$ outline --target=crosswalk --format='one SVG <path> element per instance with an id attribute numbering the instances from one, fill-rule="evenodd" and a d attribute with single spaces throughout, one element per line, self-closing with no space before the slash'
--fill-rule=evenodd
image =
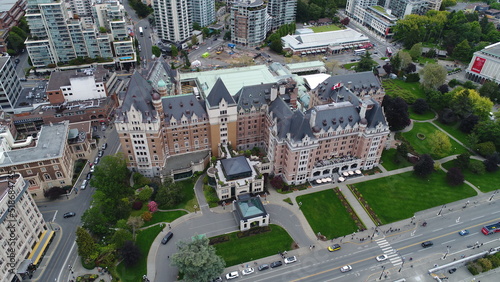
<path id="1" fill-rule="evenodd" d="M 402 265 L 402 261 L 401 257 L 397 252 L 397 250 L 393 249 L 389 242 L 384 238 L 382 238 L 375 240 L 375 241 L 382 250 L 383 254 L 385 254 L 390 262 L 395 266 L 399 266 Z"/>

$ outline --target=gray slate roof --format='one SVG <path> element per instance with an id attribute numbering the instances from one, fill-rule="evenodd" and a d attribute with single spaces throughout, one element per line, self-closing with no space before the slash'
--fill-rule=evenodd
<path id="1" fill-rule="evenodd" d="M 218 107 L 222 99 L 224 99 L 228 104 L 229 105 L 234 105 L 236 104 L 233 98 L 227 89 L 222 80 L 222 79 L 219 78 L 214 85 L 209 94 L 206 100 L 207 100 L 208 105 L 212 108 L 213 107 Z"/>
<path id="2" fill-rule="evenodd" d="M 184 114 L 190 120 L 194 113 L 199 118 L 208 117 L 207 113 L 204 106 L 201 102 L 197 100 L 196 96 L 192 94 L 188 94 L 184 95 L 168 96 L 162 98 L 163 109 L 165 116 L 168 120 L 173 117 L 178 120 L 180 120 Z"/>
<path id="3" fill-rule="evenodd" d="M 270 98 L 271 88 L 277 84 L 271 83 L 263 84 L 243 87 L 235 94 L 234 98 L 238 105 L 238 109 L 242 109 L 249 110 L 252 106 L 259 110 L 263 105 L 267 104 Z"/>
<path id="4" fill-rule="evenodd" d="M 128 122 L 127 114 L 133 106 L 142 113 L 142 117 L 144 122 L 151 121 L 155 120 L 156 112 L 152 104 L 152 97 L 153 89 L 150 83 L 145 79 L 141 76 L 139 72 L 135 71 L 132 75 L 130 79 L 126 93 L 123 97 L 123 101 L 121 107 L 116 109 L 116 121 Z"/>
<path id="5" fill-rule="evenodd" d="M 221 162 L 224 174 L 226 177 L 234 175 L 238 175 L 242 173 L 248 173 L 248 172 L 252 173 L 252 170 L 245 156 L 237 156 L 237 157 L 222 159 Z"/>
<path id="6" fill-rule="evenodd" d="M 362 89 L 374 88 L 377 89 L 382 87 L 380 81 L 370 70 L 366 72 L 355 73 L 342 75 L 332 76 L 328 78 L 317 86 L 318 94 L 321 99 L 325 101 L 331 100 L 337 102 L 346 101 L 350 99 L 355 99 L 356 96 L 350 92 L 358 92 Z M 342 87 L 333 91 L 332 88 L 336 83 L 341 83 Z M 347 90 L 348 87 L 351 91 Z"/>

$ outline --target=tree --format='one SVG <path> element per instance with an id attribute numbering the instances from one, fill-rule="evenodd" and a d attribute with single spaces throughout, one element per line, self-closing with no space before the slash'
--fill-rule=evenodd
<path id="1" fill-rule="evenodd" d="M 396 55 L 398 55 L 401 61 L 400 67 L 401 69 L 405 69 L 411 64 L 413 60 L 409 53 L 407 52 L 401 51 Z"/>
<path id="2" fill-rule="evenodd" d="M 446 84 L 444 84 L 440 86 L 436 89 L 439 91 L 443 94 L 448 93 L 449 91 L 449 86 Z"/>
<path id="3" fill-rule="evenodd" d="M 498 164 L 500 161 L 500 156 L 498 152 L 495 152 L 495 153 L 486 158 L 487 159 L 483 161 L 486 171 L 490 172 L 494 172 L 499 170 Z"/>
<path id="4" fill-rule="evenodd" d="M 384 66 L 383 64 L 383 68 L 387 74 L 390 74 L 394 72 L 394 70 L 391 64 L 387 63 Z"/>
<path id="5" fill-rule="evenodd" d="M 143 222 L 147 222 L 151 221 L 152 217 L 153 217 L 152 213 L 148 211 L 144 211 L 141 216 L 141 218 L 145 221 Z"/>
<path id="6" fill-rule="evenodd" d="M 175 182 L 171 178 L 167 178 L 164 182 L 158 189 L 158 191 L 155 197 L 155 201 L 159 204 L 157 205 L 162 208 L 173 207 L 175 206 L 183 200 L 183 195 L 181 187 Z"/>
<path id="7" fill-rule="evenodd" d="M 139 216 L 137 216 L 135 217 L 132 216 L 128 218 L 127 223 L 132 229 L 132 233 L 134 240 L 135 238 L 135 234 L 136 230 L 140 228 L 144 223 L 144 220 Z"/>
<path id="8" fill-rule="evenodd" d="M 171 53 L 172 57 L 177 57 L 179 53 L 178 48 L 173 44 L 172 43 L 170 47 L 171 49 Z"/>
<path id="9" fill-rule="evenodd" d="M 97 251 L 97 247 L 94 241 L 94 240 L 90 234 L 87 230 L 81 227 L 77 227 L 76 234 L 76 241 L 77 245 L 78 255 L 85 259 L 87 259 L 95 255 Z"/>
<path id="10" fill-rule="evenodd" d="M 152 54 L 156 57 L 158 58 L 161 57 L 161 50 L 158 46 L 154 45 L 152 47 Z"/>
<path id="11" fill-rule="evenodd" d="M 209 240 L 204 236 L 196 236 L 190 241 L 180 241 L 177 245 L 179 251 L 171 256 L 172 265 L 177 267 L 180 272 L 184 273 L 184 280 L 187 281 L 200 282 L 211 281 L 214 277 L 218 277 L 224 270 L 225 266 L 224 260 L 216 254 L 215 248 L 209 244 Z"/>
<path id="12" fill-rule="evenodd" d="M 408 65 L 405 70 L 406 73 L 412 73 L 416 71 L 416 65 L 412 63 L 408 64 Z"/>
<path id="13" fill-rule="evenodd" d="M 496 122 L 489 120 L 484 120 L 477 124 L 475 128 L 474 127 L 474 132 L 477 137 L 477 139 L 478 143 L 490 141 L 494 143 L 495 145 L 496 146 L 500 148 L 500 128 Z"/>
<path id="14" fill-rule="evenodd" d="M 419 160 L 414 166 L 414 172 L 417 176 L 422 177 L 426 177 L 430 175 L 434 170 L 434 162 L 430 155 L 426 154 L 422 154 L 424 155 L 421 155 Z"/>
<path id="15" fill-rule="evenodd" d="M 110 231 L 110 226 L 108 223 L 108 219 L 101 211 L 100 206 L 94 205 L 94 206 L 86 210 L 83 214 L 81 219 L 83 224 L 83 227 L 88 230 L 94 235 L 99 236 L 103 236 L 107 235 Z"/>
<path id="16" fill-rule="evenodd" d="M 271 180 L 270 184 L 277 190 L 283 190 L 284 186 L 284 182 L 281 177 L 282 176 L 276 175 Z"/>
<path id="17" fill-rule="evenodd" d="M 45 191 L 44 192 L 44 197 L 48 198 L 51 200 L 55 200 L 59 198 L 62 195 L 66 194 L 66 192 L 63 188 L 59 187 L 52 187 Z"/>
<path id="18" fill-rule="evenodd" d="M 464 183 L 464 176 L 462 172 L 459 168 L 453 167 L 449 169 L 447 173 L 447 179 L 448 183 L 452 186 L 457 186 Z"/>
<path id="19" fill-rule="evenodd" d="M 435 89 L 439 86 L 443 84 L 444 84 L 445 81 L 447 76 L 447 72 L 445 68 L 438 64 L 434 63 L 430 64 L 427 64 L 421 71 L 422 78 L 423 80 L 422 84 L 425 88 L 430 89 Z"/>
<path id="20" fill-rule="evenodd" d="M 155 213 L 158 209 L 158 204 L 154 201 L 150 201 L 148 204 L 148 209 L 151 213 Z"/>
<path id="21" fill-rule="evenodd" d="M 464 39 L 463 41 L 456 45 L 456 46 L 453 51 L 453 56 L 454 58 L 463 62 L 470 61 L 470 60 L 472 56 L 472 49 L 467 39 Z"/>
<path id="22" fill-rule="evenodd" d="M 135 244 L 133 241 L 126 241 L 120 250 L 120 254 L 126 267 L 132 267 L 136 265 L 139 261 L 142 255 L 140 250 Z"/>
<path id="23" fill-rule="evenodd" d="M 120 229 L 116 230 L 111 239 L 111 242 L 115 245 L 116 249 L 121 249 L 124 245 L 126 241 L 131 241 L 133 240 L 133 236 L 131 232 L 125 229 Z"/>
<path id="24" fill-rule="evenodd" d="M 468 168 L 470 163 L 470 157 L 471 157 L 470 153 L 466 152 L 461 154 L 456 157 L 455 162 L 456 167 L 457 167 L 462 170 Z"/>
<path id="25" fill-rule="evenodd" d="M 199 32 L 202 28 L 199 23 L 195 22 L 193 22 L 193 29 L 195 30 L 199 30 Z"/>
<path id="26" fill-rule="evenodd" d="M 367 51 L 361 58 L 361 59 L 355 67 L 355 71 L 358 72 L 369 71 L 373 70 L 373 68 L 377 63 L 373 61 L 369 52 Z"/>
<path id="27" fill-rule="evenodd" d="M 483 156 L 486 157 L 493 155 L 496 151 L 495 145 L 493 142 L 489 141 L 481 143 L 480 143 L 476 145 L 476 148 L 475 148 L 478 153 Z"/>
<path id="28" fill-rule="evenodd" d="M 410 125 L 411 121 L 409 117 L 408 109 L 408 105 L 403 99 L 399 97 L 393 98 L 388 95 L 386 95 L 383 100 L 382 106 L 386 115 L 386 119 L 390 127 L 390 131 L 396 131 L 401 130 Z"/>
<path id="29" fill-rule="evenodd" d="M 271 42 L 270 49 L 277 53 L 277 54 L 281 54 L 283 52 L 283 48 L 281 40 L 280 39 L 278 40 L 274 40 Z"/>
<path id="30" fill-rule="evenodd" d="M 481 175 L 485 173 L 485 165 L 483 163 L 479 162 L 471 162 L 469 165 L 468 169 L 473 173 L 476 174 Z"/>
<path id="31" fill-rule="evenodd" d="M 472 114 L 461 120 L 459 127 L 460 131 L 461 131 L 467 134 L 471 133 L 476 125 L 479 123 L 479 117 L 476 115 L 475 115 Z"/>
<path id="32" fill-rule="evenodd" d="M 346 17 L 340 21 L 341 24 L 345 26 L 347 26 L 349 24 L 350 20 L 348 17 Z"/>
<path id="33" fill-rule="evenodd" d="M 194 34 L 191 38 L 191 44 L 193 45 L 197 45 L 199 42 L 198 37 L 195 35 Z"/>
<path id="34" fill-rule="evenodd" d="M 428 137 L 429 141 L 429 145 L 431 146 L 431 153 L 434 155 L 438 156 L 442 156 L 449 152 L 451 149 L 451 144 L 450 139 L 444 132 L 440 131 L 436 131 Z"/>
<path id="35" fill-rule="evenodd" d="M 441 10 L 445 10 L 445 8 L 455 6 L 457 4 L 457 0 L 443 0 L 441 6 Z"/>
<path id="36" fill-rule="evenodd" d="M 401 59 L 398 52 L 394 57 L 393 55 L 390 59 L 390 62 L 392 67 L 392 71 L 395 73 L 398 73 L 401 68 Z"/>
<path id="37" fill-rule="evenodd" d="M 8 40 L 8 45 L 9 49 L 12 49 L 17 52 L 15 53 L 20 53 L 21 50 L 24 49 L 24 41 L 25 41 L 21 36 L 16 33 L 9 33 Z"/>
<path id="38" fill-rule="evenodd" d="M 153 193 L 153 189 L 151 187 L 147 186 L 145 186 L 145 187 L 141 189 L 142 190 L 138 193 L 137 197 L 139 200 L 144 202 L 149 200 L 151 197 Z"/>
<path id="39" fill-rule="evenodd" d="M 415 60 L 419 58 L 422 54 L 422 43 L 420 42 L 415 44 L 414 44 L 411 49 L 410 48 L 409 54 L 413 60 Z"/>
<path id="40" fill-rule="evenodd" d="M 423 114 L 429 110 L 430 108 L 425 99 L 419 98 L 418 100 L 417 98 L 412 106 L 413 111 L 417 114 Z"/>
<path id="41" fill-rule="evenodd" d="M 482 97 L 477 91 L 470 89 L 459 88 L 449 93 L 453 97 L 449 100 L 451 101 L 452 109 L 459 111 L 459 113 L 457 112 L 461 117 L 465 117 L 470 113 L 474 114 L 480 117 L 480 119 L 485 120 L 489 119 L 489 112 L 492 110 L 493 104 L 490 99 L 486 97 Z"/>
<path id="42" fill-rule="evenodd" d="M 493 101 L 497 102 L 500 98 L 500 89 L 498 85 L 494 82 L 490 81 L 486 81 L 479 89 L 479 92 L 482 97 L 486 97 Z"/>

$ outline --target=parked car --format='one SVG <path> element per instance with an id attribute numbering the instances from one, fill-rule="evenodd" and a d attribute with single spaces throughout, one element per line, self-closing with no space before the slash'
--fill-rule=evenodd
<path id="1" fill-rule="evenodd" d="M 86 179 L 89 180 L 90 180 L 92 176 L 92 174 L 90 171 L 88 174 L 87 172 Z"/>
<path id="2" fill-rule="evenodd" d="M 342 266 L 340 269 L 340 271 L 344 273 L 344 272 L 348 272 L 352 270 L 352 267 L 349 265 L 344 265 L 346 266 Z"/>
<path id="3" fill-rule="evenodd" d="M 223 282 L 222 276 L 221 278 L 220 276 L 215 278 L 210 282 Z"/>
<path id="4" fill-rule="evenodd" d="M 72 212 L 68 212 L 64 214 L 63 213 L 63 218 L 68 218 L 76 216 L 76 213 Z"/>
<path id="5" fill-rule="evenodd" d="M 106 150 L 107 146 L 107 143 L 104 143 L 101 148 L 101 150 L 104 150 L 102 151 Z"/>
<path id="6" fill-rule="evenodd" d="M 263 271 L 264 270 L 269 269 L 269 265 L 267 264 L 263 264 L 259 266 L 258 269 L 259 271 Z"/>
<path id="7" fill-rule="evenodd" d="M 254 268 L 250 267 L 248 268 L 247 268 L 243 270 L 242 271 L 242 275 L 244 276 L 249 275 L 253 273 L 254 273 Z"/>
<path id="8" fill-rule="evenodd" d="M 456 272 L 457 269 L 455 268 L 450 269 L 448 270 L 449 274 L 454 274 L 452 273 Z"/>
<path id="9" fill-rule="evenodd" d="M 99 157 L 96 157 L 94 161 L 94 166 L 98 164 L 100 159 Z"/>
<path id="10" fill-rule="evenodd" d="M 276 262 L 272 262 L 270 265 L 271 268 L 275 268 L 281 266 L 282 266 L 282 261 L 274 261 Z"/>
<path id="11" fill-rule="evenodd" d="M 235 271 L 231 272 L 227 274 L 226 275 L 226 280 L 231 280 L 239 277 L 238 271 Z"/>
<path id="12" fill-rule="evenodd" d="M 86 179 L 84 179 L 80 187 L 81 190 L 85 190 L 88 183 L 88 180 Z"/>
<path id="13" fill-rule="evenodd" d="M 173 236 L 173 233 L 172 232 L 168 232 L 162 240 L 162 242 L 161 243 L 165 245 L 166 244 L 168 243 Z"/>
<path id="14" fill-rule="evenodd" d="M 388 257 L 387 255 L 383 254 L 384 255 L 380 255 L 376 257 L 376 260 L 380 262 L 383 261 L 385 261 Z"/>
<path id="15" fill-rule="evenodd" d="M 98 157 L 102 157 L 103 155 L 103 151 L 101 150 L 99 150 L 98 155 Z"/>
<path id="16" fill-rule="evenodd" d="M 296 256 L 290 256 L 292 257 L 288 257 L 284 259 L 284 263 L 287 264 L 293 263 L 297 261 L 297 260 Z"/>
<path id="17" fill-rule="evenodd" d="M 341 249 L 341 246 L 339 244 L 336 244 L 329 246 L 328 249 L 330 252 L 336 251 Z"/>
<path id="18" fill-rule="evenodd" d="M 90 171 L 92 174 L 95 170 L 95 166 L 91 166 Z"/>
<path id="19" fill-rule="evenodd" d="M 466 230 L 463 230 L 459 231 L 459 235 L 464 236 L 469 234 L 469 231 L 465 229 Z"/>
<path id="20" fill-rule="evenodd" d="M 433 243 L 430 241 L 425 241 L 427 242 L 424 242 L 420 245 L 424 248 L 427 248 L 433 246 Z"/>

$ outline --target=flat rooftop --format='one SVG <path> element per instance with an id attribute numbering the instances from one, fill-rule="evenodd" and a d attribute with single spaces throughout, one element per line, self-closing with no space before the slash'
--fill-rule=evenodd
<path id="1" fill-rule="evenodd" d="M 46 125 L 42 127 L 40 132 L 36 141 L 36 145 L 32 147 L 21 148 L 9 151 L 3 152 L 4 156 L 3 160 L 0 166 L 10 166 L 29 162 L 33 162 L 57 158 L 62 156 L 67 140 L 69 125 L 69 121 L 50 125 Z"/>
<path id="2" fill-rule="evenodd" d="M 246 86 L 257 85 L 263 83 L 275 83 L 277 80 L 266 65 L 256 65 L 247 67 L 223 69 L 203 72 L 181 73 L 180 76 L 181 81 L 192 79 L 197 79 L 201 88 L 207 97 L 218 78 L 221 78 L 230 94 L 234 96 L 242 87 Z"/>

